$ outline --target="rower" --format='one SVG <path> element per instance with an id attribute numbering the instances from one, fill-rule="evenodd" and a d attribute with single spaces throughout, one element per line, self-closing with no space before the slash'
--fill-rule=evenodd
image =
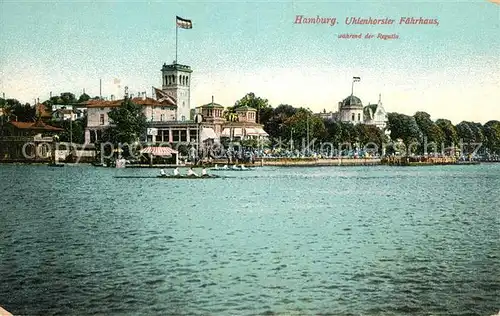
<path id="1" fill-rule="evenodd" d="M 228 165 L 224 165 L 222 169 L 228 169 Z"/>
<path id="2" fill-rule="evenodd" d="M 178 167 L 176 167 L 173 172 L 174 177 L 175 176 L 179 176 L 179 171 Z"/>
<path id="3" fill-rule="evenodd" d="M 241 170 L 246 170 L 247 168 L 243 165 L 241 165 Z"/>
<path id="4" fill-rule="evenodd" d="M 215 164 L 214 169 L 218 170 L 219 169 L 217 164 Z"/>
<path id="5" fill-rule="evenodd" d="M 204 177 L 202 176 L 207 176 L 208 175 L 207 172 L 206 168 L 203 168 L 202 171 L 201 176 Z"/>
<path id="6" fill-rule="evenodd" d="M 160 170 L 160 174 L 162 177 L 166 176 L 166 173 L 164 169 L 162 169 Z"/>
<path id="7" fill-rule="evenodd" d="M 234 165 L 233 165 L 232 169 L 238 170 L 236 169 L 238 169 L 238 165 L 236 164 Z"/>
<path id="8" fill-rule="evenodd" d="M 192 167 L 190 167 L 187 173 L 187 176 L 199 176 L 193 171 Z"/>

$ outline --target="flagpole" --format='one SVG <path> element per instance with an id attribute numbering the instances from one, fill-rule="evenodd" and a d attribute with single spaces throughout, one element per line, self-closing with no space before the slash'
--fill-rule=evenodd
<path id="1" fill-rule="evenodd" d="M 176 65 L 178 63 L 177 61 L 178 55 L 177 56 L 178 49 L 177 51 L 178 43 L 178 30 L 177 19 L 176 22 L 176 56 L 175 61 Z"/>

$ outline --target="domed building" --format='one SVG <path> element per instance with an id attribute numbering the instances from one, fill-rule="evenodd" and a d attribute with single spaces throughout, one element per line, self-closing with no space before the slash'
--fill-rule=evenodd
<path id="1" fill-rule="evenodd" d="M 337 120 L 345 122 L 351 122 L 354 124 L 356 124 L 364 122 L 364 109 L 361 100 L 357 97 L 353 95 L 350 95 L 341 102 L 338 103 L 338 107 Z"/>
<path id="2" fill-rule="evenodd" d="M 337 112 L 327 112 L 325 110 L 317 115 L 324 119 L 345 122 L 349 122 L 355 124 L 363 123 L 369 125 L 374 125 L 381 129 L 385 129 L 387 122 L 387 113 L 384 108 L 381 101 L 381 97 L 379 94 L 379 100 L 377 104 L 368 104 L 367 106 L 363 106 L 362 101 L 357 97 L 353 95 L 350 95 L 340 102 L 338 102 L 338 108 Z"/>

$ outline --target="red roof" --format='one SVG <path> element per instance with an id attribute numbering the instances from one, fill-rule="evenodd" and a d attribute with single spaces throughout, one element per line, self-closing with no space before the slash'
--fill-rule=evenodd
<path id="1" fill-rule="evenodd" d="M 63 129 L 48 125 L 39 120 L 40 121 L 34 122 L 23 122 L 11 121 L 10 124 L 19 129 L 23 129 L 41 131 L 63 131 Z"/>

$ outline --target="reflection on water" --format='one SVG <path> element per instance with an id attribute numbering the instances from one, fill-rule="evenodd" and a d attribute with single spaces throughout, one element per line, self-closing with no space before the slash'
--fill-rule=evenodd
<path id="1" fill-rule="evenodd" d="M 391 168 L 379 167 L 263 168 L 248 172 L 217 172 L 232 178 L 203 180 L 169 180 L 153 178 L 113 178 L 119 176 L 157 175 L 158 169 L 111 169 L 76 166 L 58 167 L 1 165 L 0 204 L 0 304 L 15 314 L 97 314 L 170 315 L 174 314 L 205 315 L 275 314 L 394 315 L 490 315 L 498 312 L 500 292 L 500 221 L 499 211 L 500 165 Z"/>

